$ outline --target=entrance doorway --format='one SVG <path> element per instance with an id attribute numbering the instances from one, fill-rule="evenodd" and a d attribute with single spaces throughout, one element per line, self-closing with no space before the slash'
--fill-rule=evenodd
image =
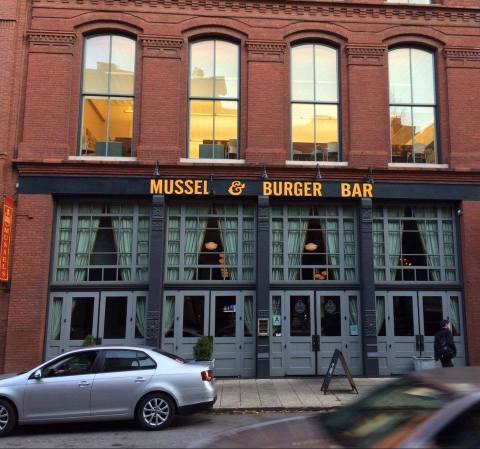
<path id="1" fill-rule="evenodd" d="M 358 292 L 350 291 L 287 291 L 285 292 L 271 292 L 271 376 L 298 375 L 323 375 L 327 370 L 330 361 L 335 349 L 341 350 L 347 361 L 352 374 L 357 375 L 362 373 L 362 356 L 360 332 L 360 308 Z M 339 366 L 338 373 L 342 372 Z"/>
<path id="2" fill-rule="evenodd" d="M 162 347 L 168 351 L 190 360 L 194 359 L 193 348 L 200 336 L 209 336 L 213 342 L 213 357 L 215 361 L 215 372 L 217 376 L 230 376 L 253 377 L 255 373 L 255 304 L 253 292 L 207 291 L 180 291 L 176 292 L 165 292 L 163 308 Z"/>
<path id="3" fill-rule="evenodd" d="M 457 347 L 457 356 L 454 360 L 455 366 L 465 366 L 465 358 L 464 332 L 462 324 L 462 304 L 460 292 L 426 292 L 398 291 L 394 292 L 376 292 L 377 327 L 377 340 L 380 374 L 385 375 L 406 373 L 413 370 L 413 356 L 434 357 L 434 335 L 440 328 L 440 324 L 443 319 L 450 319 L 453 325 L 454 340 Z"/>
<path id="4" fill-rule="evenodd" d="M 50 298 L 46 357 L 49 359 L 64 352 L 81 347 L 86 337 L 90 335 L 94 337 L 99 344 L 110 345 L 140 345 L 145 343 L 145 315 L 147 296 L 147 292 L 121 292 L 85 292 L 51 293 Z"/>

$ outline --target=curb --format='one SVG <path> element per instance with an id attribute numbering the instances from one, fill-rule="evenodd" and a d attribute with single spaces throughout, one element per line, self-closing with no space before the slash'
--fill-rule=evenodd
<path id="1" fill-rule="evenodd" d="M 223 407 L 219 408 L 213 408 L 208 410 L 207 413 L 216 414 L 216 413 L 220 414 L 231 413 L 229 414 L 244 413 L 250 413 L 273 412 L 286 412 L 290 413 L 307 412 L 316 412 L 329 411 L 337 408 L 341 406 L 341 404 L 333 406 L 316 406 L 294 407 L 265 406 L 261 407 L 249 407 L 227 408 Z"/>

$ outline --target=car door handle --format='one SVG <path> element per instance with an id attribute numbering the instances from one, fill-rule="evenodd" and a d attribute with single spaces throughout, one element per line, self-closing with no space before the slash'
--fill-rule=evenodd
<path id="1" fill-rule="evenodd" d="M 79 383 L 79 387 L 84 388 L 82 387 L 86 387 L 90 385 L 90 383 L 86 381 L 82 381 Z"/>
<path id="2" fill-rule="evenodd" d="M 142 377 L 138 377 L 135 379 L 135 383 L 140 383 L 145 382 L 145 379 Z"/>

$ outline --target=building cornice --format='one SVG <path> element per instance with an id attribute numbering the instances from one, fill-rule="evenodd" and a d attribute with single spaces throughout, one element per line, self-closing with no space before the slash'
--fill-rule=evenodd
<path id="1" fill-rule="evenodd" d="M 456 47 L 446 47 L 443 51 L 445 58 L 447 67 L 470 68 L 480 68 L 480 48 Z"/>
<path id="2" fill-rule="evenodd" d="M 286 43 L 282 41 L 269 41 L 249 40 L 245 43 L 248 53 L 248 61 L 257 61 L 262 62 L 266 61 L 271 62 L 283 62 L 286 47 Z"/>
<path id="3" fill-rule="evenodd" d="M 187 9 L 204 10 L 211 14 L 212 10 L 217 10 L 228 13 L 240 13 L 238 12 L 277 16 L 281 15 L 290 16 L 320 17 L 326 20 L 332 19 L 363 20 L 367 19 L 378 20 L 390 20 L 400 22 L 418 21 L 439 22 L 454 22 L 458 24 L 480 24 L 480 8 L 441 6 L 443 5 L 385 4 L 372 4 L 308 0 L 272 1 L 261 0 L 257 1 L 251 0 L 121 0 L 117 1 L 107 0 L 33 0 L 33 7 L 55 7 L 55 4 L 67 4 L 80 6 L 84 9 L 89 7 L 97 9 L 100 7 L 107 11 L 118 11 L 120 6 L 130 10 L 147 9 L 151 13 L 157 8 L 164 8 L 170 11 L 174 9 L 183 10 Z"/>
<path id="4" fill-rule="evenodd" d="M 49 31 L 28 30 L 25 37 L 30 44 L 30 52 L 53 53 L 73 53 L 73 46 L 76 40 L 76 35 L 73 33 L 69 33 Z"/>
<path id="5" fill-rule="evenodd" d="M 347 56 L 347 60 L 349 65 L 378 65 L 380 66 L 385 64 L 386 46 L 358 45 L 347 45 L 345 49 Z"/>

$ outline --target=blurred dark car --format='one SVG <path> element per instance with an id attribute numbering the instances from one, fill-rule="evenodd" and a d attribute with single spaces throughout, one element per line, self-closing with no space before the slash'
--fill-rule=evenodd
<path id="1" fill-rule="evenodd" d="M 194 447 L 227 448 L 308 448 L 312 447 L 327 448 L 480 448 L 480 367 L 438 369 L 413 373 L 388 383 L 353 403 L 329 413 L 321 413 L 310 416 L 284 418 L 246 427 L 223 433 L 217 438 L 199 443 Z"/>

